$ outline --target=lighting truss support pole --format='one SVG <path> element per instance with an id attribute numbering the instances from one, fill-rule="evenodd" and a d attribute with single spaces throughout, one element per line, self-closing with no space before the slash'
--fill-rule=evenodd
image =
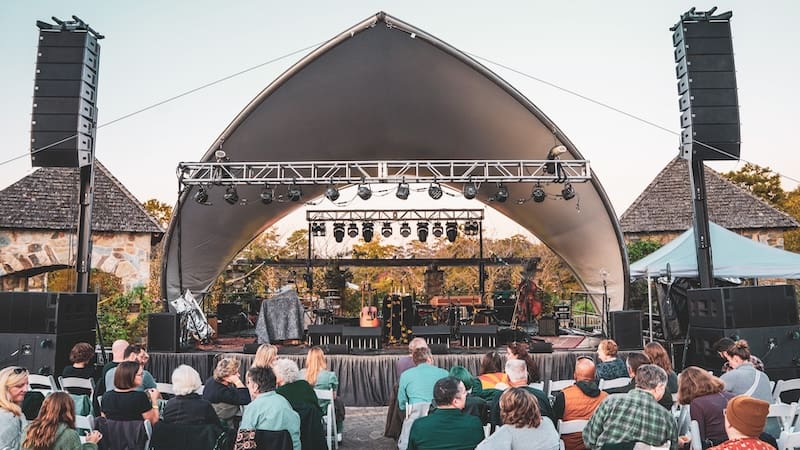
<path id="1" fill-rule="evenodd" d="M 711 253 L 711 245 L 704 171 L 703 159 L 692 157 L 689 162 L 690 166 L 691 183 L 693 206 L 693 221 L 697 260 L 698 272 L 701 288 L 709 288 L 713 287 L 713 265 Z"/>
<path id="2" fill-rule="evenodd" d="M 479 243 L 479 263 L 478 267 L 479 273 L 479 291 L 482 302 L 485 294 L 485 268 L 484 261 L 483 242 L 482 221 L 478 221 Z"/>
<path id="3" fill-rule="evenodd" d="M 79 214 L 78 231 L 78 245 L 76 259 L 76 292 L 81 293 L 89 292 L 89 282 L 91 262 L 91 222 L 93 198 L 94 165 L 93 162 L 80 168 Z"/>

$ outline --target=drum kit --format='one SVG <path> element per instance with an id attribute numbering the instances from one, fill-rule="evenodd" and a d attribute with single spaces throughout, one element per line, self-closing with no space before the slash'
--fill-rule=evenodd
<path id="1" fill-rule="evenodd" d="M 312 300 L 308 300 L 304 302 L 304 309 L 312 324 L 317 325 L 330 325 L 335 323 L 334 316 L 338 315 L 341 308 L 341 298 L 338 294 L 338 290 L 328 290 L 325 296 L 320 298 L 316 301 Z"/>

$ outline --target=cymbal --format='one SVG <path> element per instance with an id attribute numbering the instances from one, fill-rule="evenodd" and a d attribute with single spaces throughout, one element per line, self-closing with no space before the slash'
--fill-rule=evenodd
<path id="1" fill-rule="evenodd" d="M 314 309 L 313 312 L 314 314 L 319 315 L 331 315 L 334 313 L 330 310 L 326 309 Z"/>

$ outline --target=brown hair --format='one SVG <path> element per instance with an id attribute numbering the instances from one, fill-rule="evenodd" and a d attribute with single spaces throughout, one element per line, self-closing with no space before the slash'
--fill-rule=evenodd
<path id="1" fill-rule="evenodd" d="M 726 353 L 731 356 L 736 356 L 740 357 L 743 361 L 749 361 L 751 356 L 750 349 L 747 340 L 740 339 L 735 342 L 730 348 L 726 350 Z"/>
<path id="2" fill-rule="evenodd" d="M 217 364 L 214 370 L 213 374 L 214 380 L 221 382 L 225 378 L 231 375 L 239 373 L 240 363 L 238 359 L 232 358 L 222 358 Z"/>
<path id="3" fill-rule="evenodd" d="M 27 430 L 22 447 L 34 450 L 46 449 L 50 449 L 56 441 L 56 432 L 59 424 L 64 423 L 70 428 L 75 428 L 75 415 L 74 402 L 68 393 L 57 391 L 47 396 L 42 404 L 38 417 L 32 421 Z"/>
<path id="4" fill-rule="evenodd" d="M 538 368 L 529 352 L 529 347 L 527 343 L 521 342 L 513 342 L 506 345 L 513 355 L 515 355 L 517 359 L 522 360 L 526 363 L 528 374 L 528 382 L 540 382 L 540 376 Z"/>
<path id="5" fill-rule="evenodd" d="M 499 400 L 500 412 L 502 422 L 506 425 L 511 425 L 517 428 L 537 428 L 541 422 L 541 417 L 540 410 L 537 399 L 533 395 L 523 388 L 519 387 L 507 389 L 502 395 Z"/>
<path id="6" fill-rule="evenodd" d="M 724 382 L 710 374 L 705 370 L 695 366 L 691 366 L 684 369 L 679 376 L 678 381 L 678 404 L 688 405 L 696 398 L 711 394 L 720 393 L 724 388 Z"/>
<path id="7" fill-rule="evenodd" d="M 118 389 L 124 390 L 136 388 L 137 386 L 135 378 L 141 367 L 138 362 L 130 361 L 124 361 L 115 369 L 114 378 L 114 386 Z"/>
<path id="8" fill-rule="evenodd" d="M 69 359 L 71 363 L 87 363 L 91 361 L 95 354 L 94 347 L 87 343 L 83 342 L 79 342 L 73 346 L 70 352 Z"/>
<path id="9" fill-rule="evenodd" d="M 618 346 L 615 341 L 610 339 L 606 339 L 601 341 L 597 347 L 602 350 L 606 355 L 612 357 L 616 357 L 618 352 Z"/>
<path id="10" fill-rule="evenodd" d="M 309 350 L 306 361 L 306 369 L 305 378 L 312 387 L 316 385 L 317 378 L 320 372 L 327 369 L 327 365 L 324 353 L 321 347 L 317 346 L 313 346 Z"/>
<path id="11" fill-rule="evenodd" d="M 673 370 L 669 356 L 663 346 L 657 342 L 650 342 L 644 346 L 644 352 L 650 359 L 652 363 L 662 368 L 668 373 Z"/>
<path id="12" fill-rule="evenodd" d="M 489 373 L 497 373 L 503 371 L 503 366 L 502 359 L 496 351 L 492 351 L 485 354 L 482 359 L 480 367 L 479 374 L 481 375 Z"/>

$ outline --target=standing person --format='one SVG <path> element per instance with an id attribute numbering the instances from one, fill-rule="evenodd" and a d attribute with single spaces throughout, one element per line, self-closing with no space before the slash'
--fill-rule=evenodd
<path id="1" fill-rule="evenodd" d="M 67 392 L 54 392 L 45 398 L 37 418 L 33 420 L 27 429 L 26 436 L 22 445 L 23 450 L 37 450 L 41 449 L 56 450 L 97 450 L 97 444 L 102 438 L 101 433 L 96 430 L 92 431 L 86 436 L 85 443 L 81 444 L 81 440 L 75 428 L 75 415 L 74 402 Z"/>
<path id="2" fill-rule="evenodd" d="M 483 428 L 478 418 L 461 412 L 464 406 L 467 393 L 463 383 L 455 377 L 447 376 L 435 382 L 433 389 L 433 398 L 436 408 L 428 416 L 416 419 L 411 428 L 408 441 L 408 448 L 412 450 L 434 450 L 438 449 L 459 450 L 469 450 L 474 449 L 484 436 Z"/>
<path id="3" fill-rule="evenodd" d="M 529 352 L 529 344 L 522 342 L 513 342 L 506 345 L 506 359 L 509 360 L 518 359 L 524 361 L 526 365 L 528 373 L 528 383 L 540 382 L 540 375 L 538 367 Z"/>
<path id="4" fill-rule="evenodd" d="M 668 376 L 667 389 L 662 399 L 659 403 L 671 410 L 673 402 L 673 394 L 676 394 L 678 390 L 678 382 L 677 375 L 673 370 L 669 355 L 661 344 L 657 342 L 650 342 L 644 346 L 644 352 L 650 359 L 651 363 L 656 365 L 664 369 Z"/>
<path id="5" fill-rule="evenodd" d="M 29 388 L 27 368 L 12 366 L 0 370 L 0 449 L 18 450 L 24 435 L 24 431 L 27 421 L 21 409 L 21 405 Z"/>
<path id="6" fill-rule="evenodd" d="M 269 344 L 261 344 L 257 350 L 251 367 L 269 367 L 274 362 L 277 357 L 277 347 L 273 345 Z"/>
<path id="7" fill-rule="evenodd" d="M 251 400 L 251 396 L 248 389 L 241 380 L 239 372 L 240 366 L 240 362 L 234 358 L 223 358 L 217 363 L 212 376 L 206 381 L 203 392 L 202 397 L 211 403 L 220 419 L 227 421 L 229 425 L 234 425 L 236 414 L 240 411 L 240 406 L 249 404 Z"/>
<path id="8" fill-rule="evenodd" d="M 484 355 L 482 359 L 478 377 L 481 382 L 482 389 L 494 389 L 498 383 L 508 384 L 508 378 L 505 373 L 502 359 L 496 351 L 490 351 Z"/>
<path id="9" fill-rule="evenodd" d="M 336 418 L 337 440 L 341 442 L 346 409 L 343 402 L 338 398 L 337 394 L 339 383 L 338 378 L 335 372 L 328 370 L 327 364 L 324 353 L 321 347 L 317 346 L 313 346 L 309 350 L 306 360 L 306 368 L 300 371 L 300 376 L 303 378 L 316 389 L 325 390 L 332 390 L 334 399 L 333 401 Z M 329 401 L 325 400 L 320 400 L 320 406 L 324 411 L 327 409 Z"/>
<path id="10" fill-rule="evenodd" d="M 477 446 L 477 450 L 557 450 L 559 446 L 559 435 L 551 421 L 542 419 L 536 398 L 524 388 L 510 388 L 502 394 L 499 401 L 501 418 L 504 425 L 484 440 Z"/>
<path id="11" fill-rule="evenodd" d="M 587 357 L 579 357 L 576 362 L 574 376 L 576 383 L 555 393 L 553 404 L 553 414 L 554 420 L 589 420 L 602 401 L 609 395 L 605 392 L 601 391 L 595 378 L 595 365 L 592 359 Z M 580 432 L 562 435 L 566 450 L 586 450 L 582 436 Z"/>
<path id="12" fill-rule="evenodd" d="M 725 390 L 736 395 L 746 395 L 771 403 L 772 398 L 769 378 L 764 372 L 758 371 L 750 360 L 751 355 L 748 343 L 744 340 L 739 340 L 731 347 L 724 352 L 733 370 L 723 374 L 720 378 L 725 384 Z"/>
<path id="13" fill-rule="evenodd" d="M 679 376 L 678 403 L 682 405 L 690 405 L 689 412 L 692 420 L 697 420 L 703 448 L 722 443 L 728 439 L 725 429 L 725 421 L 723 411 L 726 407 L 729 400 L 733 398 L 734 394 L 724 391 L 724 382 L 710 374 L 706 370 L 693 366 L 684 369 Z"/>
<path id="14" fill-rule="evenodd" d="M 618 346 L 614 340 L 609 339 L 600 341 L 597 349 L 598 357 L 600 361 L 596 367 L 596 380 L 604 379 L 608 380 L 617 378 L 628 377 L 629 373 L 625 361 L 618 358 Z"/>
<path id="15" fill-rule="evenodd" d="M 136 421 L 147 420 L 155 424 L 159 419 L 158 403 L 159 395 L 157 391 L 151 390 L 144 392 L 137 389 L 142 384 L 142 368 L 137 361 L 125 361 L 116 366 L 114 382 L 115 389 L 107 392 L 103 395 L 101 405 L 102 415 L 109 419 L 119 421 Z"/>
<path id="16" fill-rule="evenodd" d="M 282 396 L 275 392 L 276 386 L 276 377 L 270 367 L 251 367 L 247 373 L 247 388 L 253 400 L 245 410 L 240 425 L 240 430 L 263 430 L 276 431 L 287 430 L 291 437 L 294 450 L 301 450 L 300 429 L 300 417 L 292 408 L 289 402 Z"/>
<path id="17" fill-rule="evenodd" d="M 725 411 L 725 426 L 728 440 L 717 446 L 710 448 L 714 450 L 739 450 L 743 449 L 754 450 L 774 450 L 773 446 L 762 441 L 757 437 L 764 431 L 770 403 L 746 396 L 738 396 L 728 401 Z"/>

